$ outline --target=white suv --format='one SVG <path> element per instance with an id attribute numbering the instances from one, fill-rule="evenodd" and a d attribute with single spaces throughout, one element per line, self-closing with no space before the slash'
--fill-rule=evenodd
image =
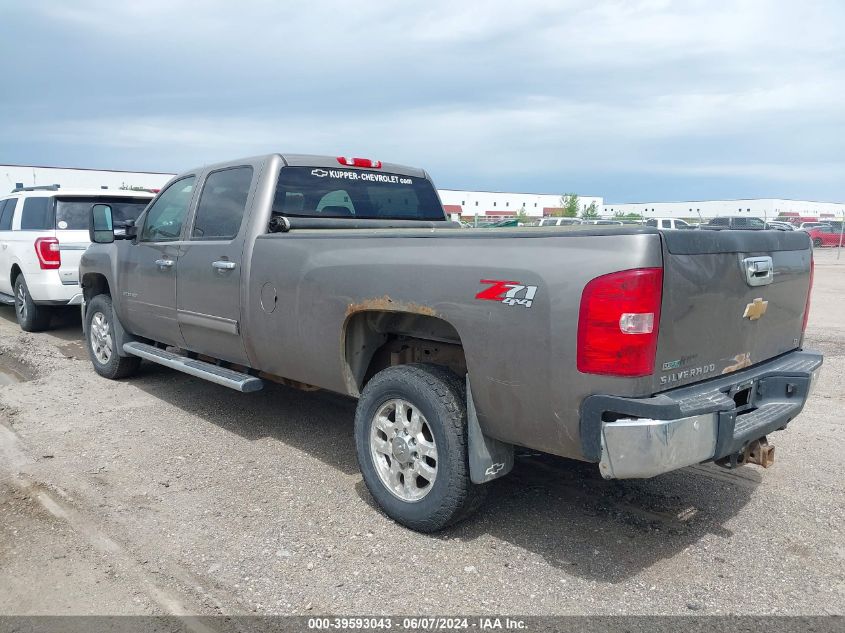
<path id="1" fill-rule="evenodd" d="M 24 188 L 0 198 L 0 304 L 14 305 L 18 322 L 22 329 L 30 332 L 44 330 L 49 326 L 52 308 L 56 306 L 78 305 L 83 300 L 78 280 L 78 266 L 82 253 L 89 245 L 89 221 L 91 205 L 102 201 L 112 206 L 116 228 L 123 222 L 137 218 L 153 196 L 152 192 L 127 190 L 65 190 L 53 186 Z"/>

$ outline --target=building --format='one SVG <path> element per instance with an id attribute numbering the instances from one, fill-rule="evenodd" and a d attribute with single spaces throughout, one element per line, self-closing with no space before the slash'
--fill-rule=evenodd
<path id="1" fill-rule="evenodd" d="M 783 215 L 823 219 L 827 218 L 842 217 L 845 213 L 845 203 L 820 202 L 768 198 L 762 199 L 711 200 L 707 201 L 657 202 L 627 203 L 605 203 L 604 214 L 608 216 L 634 214 L 649 218 L 653 217 L 690 219 L 697 221 L 722 216 L 737 215 L 761 218 L 768 221 Z"/>
<path id="2" fill-rule="evenodd" d="M 20 165 L 0 165 L 0 192 L 10 191 L 18 187 L 40 186 L 57 184 L 63 188 L 86 189 L 112 189 L 129 188 L 160 189 L 175 174 L 160 172 L 136 172 L 116 170 L 108 170 Z"/>
<path id="3" fill-rule="evenodd" d="M 175 174 L 163 172 L 141 172 L 19 165 L 0 165 L 0 192 L 4 187 L 10 190 L 20 186 L 59 185 L 65 188 L 78 188 L 91 189 L 108 188 L 112 189 L 137 187 L 149 189 L 160 189 Z M 500 218 L 516 216 L 523 208 L 527 215 L 539 217 L 551 215 L 561 204 L 561 194 L 513 193 L 454 190 L 438 190 L 447 213 L 454 217 L 459 216 L 469 220 L 475 216 Z M 585 211 L 591 204 L 595 204 L 598 214 L 602 213 L 602 197 L 579 197 L 581 212 Z"/>
<path id="4" fill-rule="evenodd" d="M 845 203 L 805 201 L 773 198 L 666 202 L 606 203 L 602 197 L 579 196 L 579 214 L 594 204 L 597 213 L 605 218 L 631 214 L 645 217 L 682 218 L 697 221 L 728 215 L 744 215 L 770 220 L 783 215 L 820 220 L 845 217 Z M 65 188 L 108 189 L 131 188 L 159 189 L 175 175 L 164 172 L 141 172 L 19 165 L 0 165 L 0 192 L 9 191 L 19 186 L 58 185 Z M 471 220 L 475 217 L 500 218 L 515 217 L 523 209 L 528 216 L 537 217 L 549 216 L 562 206 L 561 194 L 520 193 L 440 189 L 439 193 L 446 211 L 451 217 Z"/>
<path id="5" fill-rule="evenodd" d="M 471 219 L 476 216 L 501 218 L 515 216 L 523 209 L 528 216 L 537 217 L 549 216 L 562 206 L 561 194 L 515 193 L 442 189 L 438 191 L 446 212 L 454 217 L 459 216 L 464 219 Z M 595 204 L 596 212 L 601 215 L 603 211 L 603 198 L 592 196 L 579 196 L 579 213 L 583 213 L 591 204 Z"/>

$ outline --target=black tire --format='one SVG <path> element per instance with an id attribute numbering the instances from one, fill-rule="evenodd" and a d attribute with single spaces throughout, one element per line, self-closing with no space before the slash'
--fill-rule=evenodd
<path id="1" fill-rule="evenodd" d="M 17 320 L 21 329 L 27 332 L 38 332 L 46 330 L 49 327 L 52 315 L 52 311 L 49 307 L 36 304 L 33 300 L 30 294 L 24 278 L 23 274 L 19 274 L 15 280 L 14 289 L 15 305 L 15 309 Z"/>
<path id="2" fill-rule="evenodd" d="M 141 359 L 133 356 L 122 356 L 118 354 L 114 332 L 115 328 L 115 317 L 113 312 L 111 299 L 109 295 L 101 294 L 93 298 L 86 308 L 84 328 L 86 346 L 94 368 L 97 373 L 106 378 L 114 380 L 128 377 L 135 373 L 140 365 Z M 105 363 L 95 350 L 95 337 L 99 340 L 110 335 L 111 352 Z M 103 332 L 101 323 L 105 323 L 108 327 L 102 337 L 92 334 L 92 328 L 95 318 L 97 318 L 97 332 Z"/>
<path id="3" fill-rule="evenodd" d="M 821 247 L 823 242 L 821 238 L 815 238 L 814 237 L 813 242 L 814 247 Z"/>
<path id="4" fill-rule="evenodd" d="M 483 499 L 484 487 L 471 484 L 467 453 L 467 426 L 465 386 L 454 373 L 440 366 L 421 364 L 413 364 L 390 367 L 381 371 L 368 382 L 358 402 L 355 419 L 355 432 L 358 461 L 365 483 L 375 500 L 387 515 L 402 525 L 421 532 L 435 532 L 468 517 L 480 504 Z M 375 416 L 382 406 L 396 398 L 407 401 L 419 410 L 425 418 L 437 449 L 437 472 L 430 489 L 421 499 L 414 501 L 403 500 L 390 491 L 377 472 L 370 446 L 370 435 Z"/>

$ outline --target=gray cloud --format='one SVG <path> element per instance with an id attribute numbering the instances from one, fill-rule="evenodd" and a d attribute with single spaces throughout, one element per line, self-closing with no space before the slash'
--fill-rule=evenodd
<path id="1" fill-rule="evenodd" d="M 761 195 L 845 199 L 843 142 L 845 82 L 844 7 L 839 1 L 667 1 L 420 3 L 321 2 L 317 3 L 148 1 L 132 3 L 85 0 L 70 3 L 45 0 L 1 9 L 0 26 L 4 83 L 15 87 L 0 98 L 0 161 L 175 170 L 234 156 L 273 151 L 358 154 L 426 166 L 441 186 L 550 191 L 578 190 L 618 200 Z"/>

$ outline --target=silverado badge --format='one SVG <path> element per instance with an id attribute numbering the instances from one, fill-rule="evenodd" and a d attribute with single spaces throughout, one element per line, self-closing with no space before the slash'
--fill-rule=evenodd
<path id="1" fill-rule="evenodd" d="M 743 318 L 747 318 L 752 321 L 758 320 L 766 313 L 768 305 L 768 301 L 765 301 L 761 298 L 755 298 L 752 302 L 748 303 L 743 314 Z"/>

